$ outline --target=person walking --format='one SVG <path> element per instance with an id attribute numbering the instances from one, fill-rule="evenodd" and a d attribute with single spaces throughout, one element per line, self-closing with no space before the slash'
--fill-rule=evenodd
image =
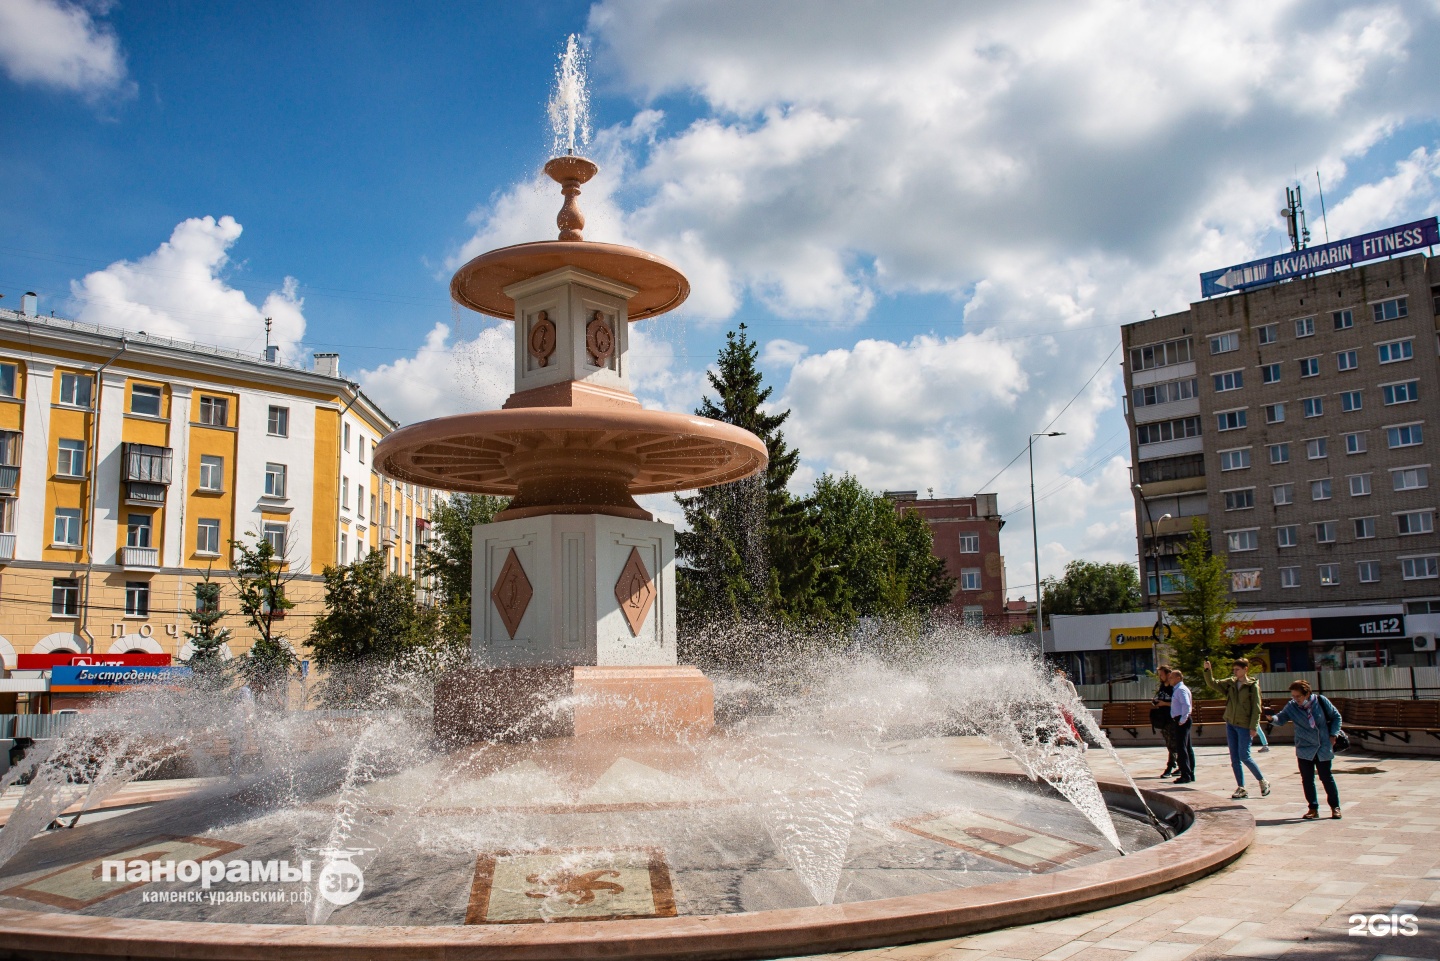
<path id="1" fill-rule="evenodd" d="M 1220 691 L 1226 701 L 1224 716 L 1229 754 L 1237 787 L 1231 798 L 1240 799 L 1249 797 L 1244 780 L 1244 770 L 1248 768 L 1260 784 L 1262 796 L 1269 796 L 1271 787 L 1250 754 L 1251 742 L 1259 725 L 1261 713 L 1261 695 L 1258 681 L 1248 676 L 1249 660 L 1241 656 L 1232 662 L 1232 677 L 1216 680 L 1213 675 L 1211 662 L 1207 660 L 1203 662 L 1204 677 L 1207 685 Z"/>
<path id="2" fill-rule="evenodd" d="M 1173 685 L 1170 681 L 1171 671 L 1169 665 L 1161 664 L 1156 668 L 1156 676 L 1159 683 L 1155 694 L 1152 698 L 1152 708 L 1150 714 L 1151 726 L 1160 733 L 1167 748 L 1167 764 L 1160 778 L 1166 778 L 1176 775 L 1179 767 L 1175 751 L 1175 739 L 1170 710 L 1170 705 L 1173 694 Z"/>
<path id="3" fill-rule="evenodd" d="M 1272 724 L 1294 723 L 1294 740 L 1297 759 L 1308 810 L 1302 819 L 1311 820 L 1319 818 L 1319 806 L 1315 783 L 1317 771 L 1324 788 L 1332 819 L 1342 819 L 1342 814 L 1338 788 L 1332 774 L 1333 748 L 1342 726 L 1342 718 L 1337 708 L 1323 695 L 1312 693 L 1311 685 L 1305 680 L 1296 680 L 1289 687 L 1291 699 L 1279 712 L 1266 718 Z"/>
<path id="4" fill-rule="evenodd" d="M 1193 783 L 1195 779 L 1195 758 L 1191 738 L 1193 700 L 1182 671 L 1174 670 L 1168 675 L 1172 686 L 1170 711 L 1179 777 L 1172 783 L 1179 784 Z"/>

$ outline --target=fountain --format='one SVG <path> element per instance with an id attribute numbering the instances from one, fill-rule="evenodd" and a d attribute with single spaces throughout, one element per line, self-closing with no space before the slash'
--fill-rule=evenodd
<path id="1" fill-rule="evenodd" d="M 342 710 L 260 710 L 202 689 L 148 689 L 118 696 L 0 780 L 0 788 L 30 781 L 0 835 L 0 925 L 10 950 L 58 957 L 307 958 L 772 957 L 938 938 L 1052 918 L 1149 895 L 1216 870 L 1244 852 L 1254 824 L 1243 808 L 1194 791 L 1138 792 L 1132 783 L 1097 783 L 1066 713 L 1101 746 L 1109 746 L 1080 704 L 1060 703 L 1043 665 L 1005 640 L 944 624 L 895 626 L 896 644 L 823 636 L 799 653 L 734 672 L 677 663 L 673 529 L 645 512 L 634 496 L 726 483 L 763 470 L 766 446 L 752 434 L 712 420 L 643 409 L 628 387 L 629 325 L 679 307 L 689 286 L 675 266 L 638 249 L 586 240 L 577 197 L 598 169 L 578 154 L 588 131 L 579 50 L 571 38 L 551 106 L 559 154 L 544 166 L 563 194 L 558 239 L 494 249 L 459 268 L 450 287 L 457 303 L 515 325 L 515 388 L 502 409 L 440 418 L 395 431 L 376 451 L 375 466 L 397 481 L 512 498 L 495 522 L 475 528 L 472 639 L 462 663 L 379 664 L 370 703 Z M 133 794 L 141 779 L 168 768 L 200 776 L 179 799 Z"/>

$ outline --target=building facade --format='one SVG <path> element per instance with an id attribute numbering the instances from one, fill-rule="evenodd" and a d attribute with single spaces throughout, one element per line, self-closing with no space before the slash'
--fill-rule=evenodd
<path id="1" fill-rule="evenodd" d="M 195 583 L 208 573 L 222 585 L 222 607 L 234 611 L 230 541 L 264 538 L 287 560 L 295 609 L 286 612 L 286 633 L 299 649 L 321 607 L 323 568 L 384 550 L 390 571 L 411 574 L 433 494 L 384 480 L 370 468 L 374 445 L 396 426 L 357 386 L 339 377 L 338 355 L 317 355 L 315 369 L 302 369 L 250 355 L 40 316 L 28 294 L 20 311 L 0 310 L 0 654 L 12 668 L 17 654 L 151 652 L 183 657 Z M 231 654 L 249 649 L 249 632 L 237 615 L 221 623 L 234 629 Z"/>
<path id="2" fill-rule="evenodd" d="M 953 614 L 967 623 L 1005 632 L 1011 626 L 1006 604 L 1005 564 L 1000 548 L 999 534 L 1004 522 L 998 511 L 996 494 L 990 493 L 958 498 L 919 498 L 917 491 L 887 491 L 884 495 L 894 501 L 898 510 L 915 510 L 927 523 L 932 533 L 932 552 L 945 562 L 947 573 L 956 580 L 956 587 L 948 606 Z"/>
<path id="3" fill-rule="evenodd" d="M 1147 600 L 1175 592 L 1177 559 L 1196 517 L 1206 521 L 1214 551 L 1228 558 L 1233 599 L 1245 611 L 1391 605 L 1409 615 L 1440 611 L 1440 536 L 1435 529 L 1437 478 L 1430 482 L 1440 443 L 1440 341 L 1437 337 L 1440 279 L 1431 257 L 1411 255 L 1197 302 L 1185 311 L 1122 327 L 1126 405 L 1136 486 L 1137 537 Z M 1384 657 L 1399 653 L 1409 638 L 1400 637 Z"/>

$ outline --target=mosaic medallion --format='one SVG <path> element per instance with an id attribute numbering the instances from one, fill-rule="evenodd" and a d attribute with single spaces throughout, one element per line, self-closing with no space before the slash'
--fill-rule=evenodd
<path id="1" fill-rule="evenodd" d="M 645 566 L 637 548 L 633 547 L 615 586 L 615 596 L 633 636 L 638 636 L 655 599 L 655 591 L 653 579 Z"/>
<path id="2" fill-rule="evenodd" d="M 200 837 L 158 837 L 138 845 L 75 864 L 0 892 L 2 894 L 69 910 L 81 909 L 150 883 L 146 881 L 104 881 L 103 862 L 108 860 L 139 861 L 206 861 L 239 850 L 243 845 L 216 839 Z"/>
<path id="3" fill-rule="evenodd" d="M 533 595 L 533 589 L 513 547 L 507 557 L 491 593 L 491 598 L 510 636 L 513 640 Z"/>
<path id="4" fill-rule="evenodd" d="M 650 848 L 548 850 L 486 854 L 478 858 L 465 920 L 465 924 L 569 922 L 676 916 L 670 873 L 662 850 Z"/>
<path id="5" fill-rule="evenodd" d="M 963 811 L 940 815 L 928 815 L 898 823 L 896 827 L 949 846 L 963 849 L 991 860 L 1037 873 L 1048 871 L 1076 858 L 1095 852 L 1096 848 L 973 811 Z"/>

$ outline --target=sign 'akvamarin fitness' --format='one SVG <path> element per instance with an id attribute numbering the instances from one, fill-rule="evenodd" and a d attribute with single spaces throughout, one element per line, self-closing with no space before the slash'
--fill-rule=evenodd
<path id="1" fill-rule="evenodd" d="M 1200 274 L 1203 298 L 1294 278 L 1306 274 L 1414 251 L 1440 242 L 1440 228 L 1435 217 L 1325 244 L 1207 272 Z"/>

